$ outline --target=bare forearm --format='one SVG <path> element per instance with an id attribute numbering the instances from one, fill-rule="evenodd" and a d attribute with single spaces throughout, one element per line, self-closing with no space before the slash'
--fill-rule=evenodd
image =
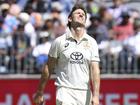
<path id="1" fill-rule="evenodd" d="M 93 95 L 95 96 L 99 96 L 100 86 L 100 73 L 98 71 L 100 70 L 95 70 L 93 73 L 93 78 L 92 82 L 93 86 Z"/>
<path id="2" fill-rule="evenodd" d="M 49 56 L 49 59 L 47 63 L 44 67 L 42 71 L 41 79 L 40 80 L 37 92 L 40 94 L 42 94 L 45 88 L 45 86 L 49 79 L 51 74 L 53 71 L 57 60 L 54 58 L 50 58 Z"/>
<path id="3" fill-rule="evenodd" d="M 38 88 L 37 92 L 41 93 L 42 95 L 44 88 L 45 90 L 45 86 L 50 77 L 51 74 L 48 70 L 48 69 L 47 65 L 46 65 L 43 70 L 41 76 L 41 77 Z"/>
<path id="4" fill-rule="evenodd" d="M 92 64 L 91 73 L 91 77 L 93 90 L 93 95 L 95 96 L 99 96 L 100 86 L 100 73 L 99 64 L 98 63 L 94 63 Z"/>

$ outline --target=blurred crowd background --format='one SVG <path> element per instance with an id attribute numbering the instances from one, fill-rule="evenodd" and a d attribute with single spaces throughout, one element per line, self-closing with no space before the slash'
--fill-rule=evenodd
<path id="1" fill-rule="evenodd" d="M 41 72 L 42 65 L 48 60 L 48 52 L 52 41 L 56 38 L 64 33 L 67 29 L 67 19 L 70 11 L 73 6 L 77 1 L 75 0 L 0 0 L 0 74 L 13 74 L 17 73 L 21 74 L 37 74 Z M 140 0 L 79 0 L 78 2 L 82 3 L 86 8 L 88 13 L 86 25 L 87 33 L 94 38 L 95 38 L 99 46 L 100 57 L 101 59 L 100 66 L 102 74 L 139 74 L 140 72 L 140 19 L 140 11 L 138 7 Z"/>

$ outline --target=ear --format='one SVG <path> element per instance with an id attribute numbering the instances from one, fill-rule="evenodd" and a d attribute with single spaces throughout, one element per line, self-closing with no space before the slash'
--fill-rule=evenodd
<path id="1" fill-rule="evenodd" d="M 69 17 L 68 18 L 68 22 L 71 22 L 72 20 L 71 16 Z"/>

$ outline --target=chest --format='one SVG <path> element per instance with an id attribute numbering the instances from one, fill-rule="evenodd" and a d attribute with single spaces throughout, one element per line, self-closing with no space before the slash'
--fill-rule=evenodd
<path id="1" fill-rule="evenodd" d="M 66 41 L 66 42 L 61 44 L 60 49 L 60 58 L 67 60 L 71 60 L 69 59 L 74 60 L 90 60 L 91 54 L 91 49 L 92 51 L 90 43 L 87 41 L 76 42 L 74 41 Z"/>

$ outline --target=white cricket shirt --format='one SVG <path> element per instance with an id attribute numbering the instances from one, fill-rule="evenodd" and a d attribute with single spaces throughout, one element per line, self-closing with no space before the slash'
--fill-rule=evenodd
<path id="1" fill-rule="evenodd" d="M 90 70 L 89 66 L 90 62 L 95 61 L 99 62 L 100 60 L 99 61 L 98 47 L 96 42 L 95 39 L 94 39 L 85 33 L 79 42 L 76 41 L 71 34 L 71 32 L 70 31 L 55 39 L 55 40 L 52 44 L 49 53 L 50 56 L 58 59 L 58 63 L 55 69 L 56 76 L 57 76 L 56 80 L 55 85 L 60 86 L 62 86 L 70 88 L 81 89 L 85 89 L 85 90 L 89 89 L 89 76 Z"/>

